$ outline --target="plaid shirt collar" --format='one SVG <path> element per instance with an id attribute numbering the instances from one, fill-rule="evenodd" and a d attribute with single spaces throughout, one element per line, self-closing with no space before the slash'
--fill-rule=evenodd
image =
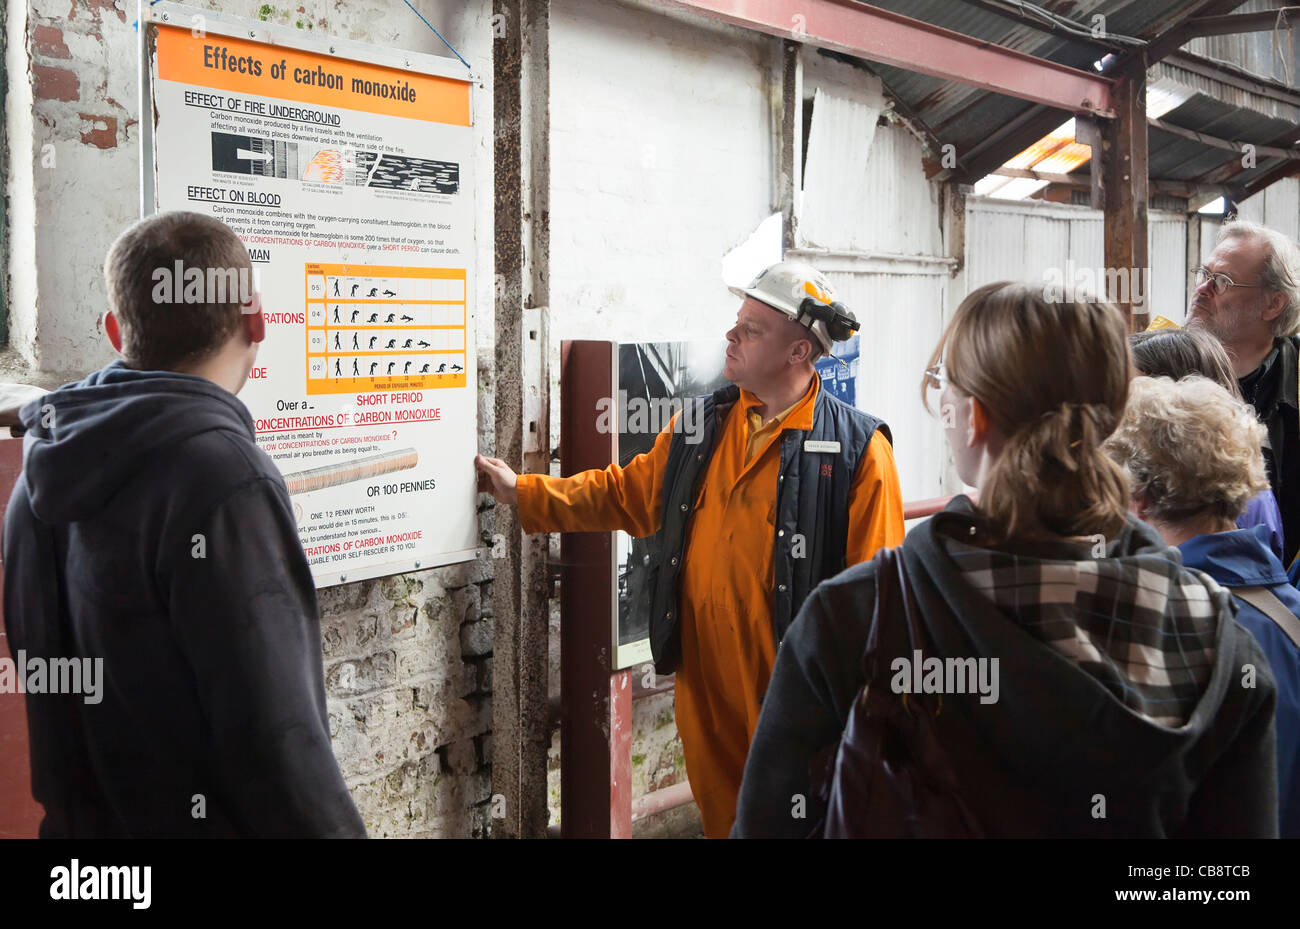
<path id="1" fill-rule="evenodd" d="M 1118 700 L 1135 713 L 1158 725 L 1177 729 L 1188 722 L 1213 672 L 1220 611 L 1217 583 L 1206 574 L 1184 568 L 1175 549 L 1129 555 L 1133 548 L 1133 520 L 1119 538 L 1104 543 L 1103 557 L 1093 557 L 1097 541 L 1036 542 L 1032 548 L 991 545 L 986 519 L 963 498 L 965 506 L 952 506 L 934 518 L 936 535 L 966 582 L 1026 632 L 1099 681 Z"/>

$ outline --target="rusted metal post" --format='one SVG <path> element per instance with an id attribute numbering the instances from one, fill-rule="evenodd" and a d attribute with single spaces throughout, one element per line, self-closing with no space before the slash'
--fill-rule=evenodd
<path id="1" fill-rule="evenodd" d="M 496 455 L 522 471 L 549 471 L 548 366 L 546 344 L 546 317 L 549 244 L 546 223 L 547 170 L 549 6 L 547 0 L 494 0 L 494 258 L 496 270 L 494 375 Z M 500 538 L 493 582 L 494 656 L 492 791 L 504 801 L 505 819 L 493 821 L 493 835 L 509 837 L 544 837 L 547 831 L 546 761 L 550 738 L 547 723 L 548 590 L 545 536 L 524 537 L 514 508 L 497 506 L 494 529 Z"/>
<path id="2" fill-rule="evenodd" d="M 626 805 L 626 831 L 630 832 L 631 804 L 630 770 L 631 688 L 627 673 L 615 675 L 612 669 L 612 619 L 616 604 L 616 570 L 612 532 L 566 533 L 561 540 L 563 570 L 561 582 L 561 834 L 567 838 L 608 838 L 624 835 L 622 807 Z M 561 380 L 561 467 L 565 475 L 592 468 L 602 468 L 617 460 L 617 433 L 597 431 L 595 414 L 598 402 L 609 397 L 616 386 L 616 343 L 604 341 L 575 341 L 562 343 Z M 619 808 L 620 826 L 615 827 L 613 810 Z"/>
<path id="3" fill-rule="evenodd" d="M 782 61 L 783 67 L 779 183 L 779 205 L 783 219 L 783 251 L 797 247 L 797 229 L 801 205 L 803 134 L 803 73 L 801 45 L 785 39 L 782 43 Z"/>
<path id="4" fill-rule="evenodd" d="M 1149 321 L 1146 295 L 1149 274 L 1148 247 L 1148 133 L 1146 113 L 1146 63 L 1139 58 L 1133 68 L 1125 73 L 1114 89 L 1112 100 L 1116 115 L 1103 127 L 1104 216 L 1105 256 L 1108 296 L 1127 313 L 1134 331 L 1145 329 Z"/>

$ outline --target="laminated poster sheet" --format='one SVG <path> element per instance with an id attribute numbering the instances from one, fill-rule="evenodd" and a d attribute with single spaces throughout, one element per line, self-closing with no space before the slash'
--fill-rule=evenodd
<path id="1" fill-rule="evenodd" d="M 145 135 L 144 210 L 194 210 L 219 218 L 240 234 L 253 260 L 267 325 L 257 362 L 240 396 L 252 413 L 260 446 L 281 468 L 316 582 L 322 586 L 472 559 L 479 545 L 472 459 L 477 445 L 474 331 L 474 223 L 470 72 L 457 60 L 390 52 L 166 4 L 150 8 L 143 38 L 142 78 L 155 120 Z"/>

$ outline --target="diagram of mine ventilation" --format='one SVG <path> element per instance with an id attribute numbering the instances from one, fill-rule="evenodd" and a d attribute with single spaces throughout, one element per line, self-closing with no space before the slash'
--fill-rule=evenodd
<path id="1" fill-rule="evenodd" d="M 384 390 L 456 388 L 466 386 L 466 277 L 464 269 L 411 268 L 357 265 L 309 264 L 305 265 L 307 394 L 323 394 Z"/>

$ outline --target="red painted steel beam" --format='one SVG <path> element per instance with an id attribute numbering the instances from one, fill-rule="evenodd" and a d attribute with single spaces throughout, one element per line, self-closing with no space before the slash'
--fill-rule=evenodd
<path id="1" fill-rule="evenodd" d="M 631 835 L 631 688 L 625 674 L 617 673 L 610 663 L 612 616 L 615 607 L 614 534 L 607 531 L 562 534 L 561 616 L 561 835 L 566 838 L 613 838 Z M 616 343 L 578 340 L 561 342 L 561 467 L 565 476 L 617 462 L 617 434 L 600 433 L 588 411 L 617 388 Z"/>
<path id="2" fill-rule="evenodd" d="M 610 734 L 609 805 L 609 837 L 613 839 L 632 839 L 633 806 L 632 789 L 632 767 L 633 712 L 632 671 L 615 672 L 609 679 L 609 730 Z"/>
<path id="3" fill-rule="evenodd" d="M 665 0 L 669 4 L 744 28 L 1033 102 L 1080 114 L 1111 116 L 1112 80 L 1098 74 L 1068 67 L 852 0 Z"/>
<path id="4" fill-rule="evenodd" d="M 32 797 L 25 696 L 19 693 L 0 693 L 0 838 L 36 838 L 44 808 Z M 11 493 L 22 469 L 22 441 L 0 437 L 0 523 Z M 0 634 L 0 659 L 12 659 L 7 644 L 7 638 Z M 3 632 L 3 616 L 0 614 L 0 632 Z"/>
<path id="5" fill-rule="evenodd" d="M 903 507 L 905 520 L 928 517 L 933 515 L 944 509 L 953 498 L 951 495 L 945 497 L 933 498 L 909 502 L 905 502 Z"/>

